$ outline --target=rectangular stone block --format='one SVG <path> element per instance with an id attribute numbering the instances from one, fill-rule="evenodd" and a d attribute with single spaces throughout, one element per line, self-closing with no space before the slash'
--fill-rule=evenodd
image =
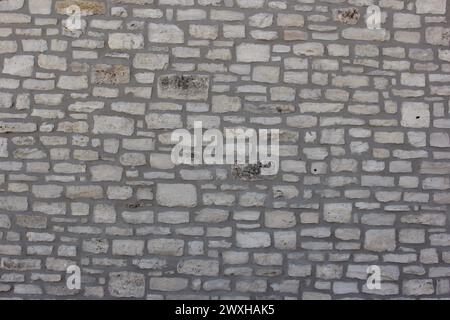
<path id="1" fill-rule="evenodd" d="M 364 246 L 366 250 L 378 252 L 393 251 L 396 249 L 396 233 L 395 229 L 374 229 L 366 231 L 365 235 L 365 239 Z"/>
<path id="2" fill-rule="evenodd" d="M 87 15 L 101 15 L 106 13 L 106 7 L 104 2 L 99 1 L 77 0 L 65 0 L 63 1 L 56 1 L 55 4 L 56 12 L 59 14 L 67 14 L 67 9 L 71 6 L 76 5 L 81 9 L 81 13 L 86 16 Z"/>
<path id="3" fill-rule="evenodd" d="M 177 239 L 170 239 L 162 238 L 160 239 L 153 239 L 148 241 L 147 245 L 147 249 L 150 254 L 160 255 L 167 256 L 182 256 L 184 252 L 184 241 Z"/>
<path id="4" fill-rule="evenodd" d="M 219 265 L 218 261 L 214 260 L 190 259 L 186 259 L 188 260 L 183 260 L 178 263 L 177 267 L 177 271 L 182 274 L 188 274 L 198 276 L 217 276 L 219 273 Z"/>
<path id="5" fill-rule="evenodd" d="M 142 274 L 131 272 L 122 271 L 124 272 L 114 272 L 109 274 L 109 281 L 108 286 L 109 292 L 113 297 L 132 298 L 140 298 L 144 297 L 145 291 L 145 276 Z"/>
<path id="6" fill-rule="evenodd" d="M 94 116 L 94 121 L 93 134 L 106 134 L 121 135 L 130 136 L 134 131 L 134 120 L 122 117 L 112 116 Z"/>
<path id="7" fill-rule="evenodd" d="M 172 24 L 164 24 L 150 23 L 148 29 L 149 41 L 155 43 L 166 43 L 179 44 L 184 43 L 184 31 L 176 25 Z"/>
<path id="8" fill-rule="evenodd" d="M 268 62 L 270 58 L 270 45 L 257 44 L 247 43 L 242 43 L 236 47 L 236 58 L 238 62 Z"/>
<path id="9" fill-rule="evenodd" d="M 26 211 L 28 208 L 28 201 L 27 197 L 20 196 L 16 196 L 10 195 L 12 196 L 0 196 L 0 208 L 1 210 L 10 211 Z"/>
<path id="10" fill-rule="evenodd" d="M 95 65 L 92 71 L 91 78 L 93 83 L 98 84 L 122 84 L 130 82 L 130 69 L 123 65 L 107 65 L 103 64 L 101 65 Z"/>
<path id="11" fill-rule="evenodd" d="M 182 75 L 174 74 L 163 75 L 158 78 L 158 83 L 157 87 L 158 91 L 158 97 L 164 99 L 189 100 L 205 100 L 208 98 L 209 84 L 209 76 L 205 75 L 196 75 L 186 74 Z"/>
<path id="12" fill-rule="evenodd" d="M 405 103 L 407 102 L 403 103 L 401 112 L 402 114 L 401 125 L 405 127 L 414 128 L 425 128 L 429 127 L 430 123 L 430 114 L 429 105 L 425 103 L 417 103 L 411 102 Z"/>
<path id="13" fill-rule="evenodd" d="M 197 202 L 197 198 L 196 187 L 191 184 L 175 184 L 157 183 L 156 199 L 158 204 L 162 206 L 169 207 L 174 207 L 178 206 L 187 207 L 192 207 L 196 206 Z"/>

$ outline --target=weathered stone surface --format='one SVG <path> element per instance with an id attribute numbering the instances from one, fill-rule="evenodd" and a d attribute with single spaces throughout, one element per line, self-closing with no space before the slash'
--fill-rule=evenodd
<path id="1" fill-rule="evenodd" d="M 205 100 L 208 98 L 209 82 L 209 77 L 204 75 L 179 75 L 174 74 L 168 75 L 160 76 L 158 80 L 158 97 L 164 99 L 194 100 Z"/>
<path id="2" fill-rule="evenodd" d="M 51 13 L 52 9 L 52 0 L 29 0 L 28 3 L 29 9 L 31 14 L 41 14 L 46 15 Z"/>
<path id="3" fill-rule="evenodd" d="M 29 77 L 33 74 L 34 60 L 34 56 L 30 55 L 17 55 L 10 58 L 4 58 L 4 64 L 2 73 L 12 75 L 23 77 Z"/>
<path id="4" fill-rule="evenodd" d="M 270 45 L 255 44 L 247 43 L 243 43 L 236 47 L 236 57 L 238 62 L 265 62 L 269 61 L 270 57 Z"/>
<path id="5" fill-rule="evenodd" d="M 172 43 L 179 44 L 184 42 L 184 31 L 175 25 L 169 24 L 162 24 L 150 23 L 148 28 L 149 40 L 150 42 L 159 43 Z"/>
<path id="6" fill-rule="evenodd" d="M 113 240 L 112 245 L 112 251 L 113 255 L 138 256 L 142 256 L 144 252 L 144 240 Z"/>
<path id="7" fill-rule="evenodd" d="M 142 49 L 144 46 L 144 38 L 142 35 L 138 35 L 130 33 L 114 33 L 109 35 L 108 44 L 109 48 L 113 50 L 131 50 Z"/>
<path id="8" fill-rule="evenodd" d="M 236 235 L 236 242 L 238 247 L 245 248 L 264 248 L 270 246 L 271 242 L 270 236 L 268 233 L 262 232 L 238 232 Z"/>
<path id="9" fill-rule="evenodd" d="M 57 83 L 57 87 L 61 89 L 70 90 L 78 90 L 87 89 L 88 87 L 88 77 L 86 76 L 61 76 L 58 81 Z"/>
<path id="10" fill-rule="evenodd" d="M 375 229 L 369 230 L 365 233 L 365 238 L 364 247 L 368 250 L 377 252 L 390 251 L 394 251 L 396 247 L 396 240 L 395 229 Z"/>
<path id="11" fill-rule="evenodd" d="M 219 273 L 219 265 L 218 261 L 212 260 L 189 259 L 191 260 L 184 260 L 179 263 L 178 262 L 177 271 L 182 274 L 188 274 L 198 276 L 217 276 Z"/>
<path id="12" fill-rule="evenodd" d="M 407 296 L 414 296 L 429 295 L 434 293 L 434 288 L 433 281 L 430 279 L 415 279 L 413 280 L 407 280 L 403 282 L 403 288 L 402 286 L 403 293 Z"/>
<path id="13" fill-rule="evenodd" d="M 228 112 L 236 112 L 240 110 L 242 106 L 241 98 L 237 97 L 233 97 L 224 95 L 216 95 L 212 97 L 212 108 L 213 112 L 221 113 Z"/>
<path id="14" fill-rule="evenodd" d="M 179 278 L 157 277 L 151 277 L 150 280 L 149 286 L 151 290 L 164 291 L 179 291 L 185 289 L 188 285 L 188 279 L 183 278 Z"/>
<path id="15" fill-rule="evenodd" d="M 91 166 L 90 170 L 92 177 L 92 181 L 120 181 L 122 176 L 123 168 L 118 166 L 106 165 L 99 165 L 95 166 Z"/>
<path id="16" fill-rule="evenodd" d="M 128 83 L 130 80 L 130 70 L 128 67 L 121 65 L 96 65 L 92 71 L 91 77 L 92 81 L 96 84 L 119 84 Z"/>
<path id="17" fill-rule="evenodd" d="M 352 204 L 350 203 L 328 203 L 324 205 L 324 217 L 325 221 L 329 222 L 338 223 L 350 223 L 352 220 Z"/>
<path id="18" fill-rule="evenodd" d="M 291 0 L 0 0 L 0 299 L 98 299 L 121 298 L 154 299 L 406 299 L 446 299 L 450 293 L 450 232 L 449 228 L 450 184 L 450 31 L 446 0 Z M 237 163 L 234 159 L 222 164 L 209 164 L 202 151 L 220 154 L 220 135 L 248 130 L 255 129 L 259 151 L 264 151 L 262 129 L 279 130 L 279 153 L 269 162 L 260 154 L 256 162 Z M 172 160 L 172 132 L 184 128 L 183 151 L 194 163 L 175 164 Z M 65 285 L 69 265 L 79 265 L 82 273 L 81 290 L 70 290 Z M 381 289 L 370 289 L 367 283 L 369 266 L 381 267 Z M 380 6 L 380 26 L 371 7 Z M 204 141 L 199 140 L 198 121 L 202 122 Z M 274 164 L 276 173 L 263 175 Z M 231 156 L 230 141 L 223 143 Z M 71 14 L 79 7 L 80 17 Z"/>
<path id="19" fill-rule="evenodd" d="M 445 0 L 416 0 L 416 12 L 419 14 L 444 14 L 446 13 L 446 9 L 447 1 Z"/>
<path id="20" fill-rule="evenodd" d="M 115 272 L 109 274 L 109 279 L 108 288 L 111 295 L 115 297 L 140 298 L 144 297 L 145 291 L 145 278 L 143 274 L 136 273 L 130 272 Z"/>
<path id="21" fill-rule="evenodd" d="M 147 245 L 148 253 L 153 254 L 167 256 L 182 256 L 184 252 L 184 241 L 175 239 L 167 239 L 161 238 L 163 239 L 159 239 L 149 240 Z"/>
<path id="22" fill-rule="evenodd" d="M 133 67 L 138 69 L 155 70 L 162 70 L 167 68 L 169 61 L 169 56 L 164 54 L 143 53 L 139 53 L 135 55 L 133 62 Z"/>
<path id="23" fill-rule="evenodd" d="M 446 46 L 450 46 L 450 28 L 438 27 L 427 27 L 425 31 L 425 36 L 427 43 L 434 45 Z"/>
<path id="24" fill-rule="evenodd" d="M 335 17 L 336 15 L 337 20 L 345 24 L 352 25 L 357 24 L 361 16 L 359 10 L 356 8 L 349 8 L 345 9 L 340 9 L 336 10 Z"/>
<path id="25" fill-rule="evenodd" d="M 98 134 L 116 134 L 130 136 L 134 131 L 134 121 L 131 119 L 113 116 L 94 116 L 94 124 L 93 133 Z"/>
<path id="26" fill-rule="evenodd" d="M 106 10 L 105 3 L 99 1 L 77 0 L 65 0 L 61 1 L 56 1 L 55 6 L 57 13 L 62 14 L 66 14 L 68 7 L 75 5 L 79 7 L 83 15 L 94 15 L 105 14 Z"/>
<path id="27" fill-rule="evenodd" d="M 406 127 L 415 128 L 424 128 L 429 127 L 430 123 L 430 113 L 428 104 L 422 103 L 416 103 L 410 102 L 412 103 L 404 103 L 402 107 L 402 116 L 401 125 Z"/>
<path id="28" fill-rule="evenodd" d="M 0 196 L 0 209 L 6 211 L 24 211 L 28 209 L 28 201 L 26 197 L 14 196 Z"/>
<path id="29" fill-rule="evenodd" d="M 156 198 L 159 205 L 171 207 L 180 206 L 190 207 L 194 207 L 197 203 L 196 189 L 194 185 L 190 184 L 165 184 L 161 183 L 157 185 Z M 176 197 L 172 196 L 176 193 Z"/>
<path id="30" fill-rule="evenodd" d="M 17 10 L 23 7 L 24 3 L 25 0 L 5 0 L 0 2 L 0 10 L 3 11 L 12 11 Z"/>

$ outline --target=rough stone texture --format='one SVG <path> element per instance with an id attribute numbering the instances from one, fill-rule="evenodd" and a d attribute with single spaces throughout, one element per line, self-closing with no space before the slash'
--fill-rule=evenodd
<path id="1" fill-rule="evenodd" d="M 249 299 L 409 299 L 450 298 L 450 104 L 450 52 L 449 1 L 443 0 L 87 0 L 1 0 L 0 5 L 0 298 L 39 299 L 43 298 L 92 299 Z M 194 121 L 202 120 L 204 128 L 280 128 L 280 170 L 275 176 L 261 176 L 264 164 L 179 165 L 170 162 L 172 129 L 193 129 Z M 366 7 L 378 3 L 382 12 L 382 30 L 369 30 L 365 23 Z M 82 272 L 82 289 L 70 291 L 65 285 L 67 266 L 79 265 Z M 72 4 L 81 7 L 82 30 L 70 30 L 62 25 Z M 382 285 L 380 291 L 367 288 L 367 268 L 373 264 L 381 267 Z"/>

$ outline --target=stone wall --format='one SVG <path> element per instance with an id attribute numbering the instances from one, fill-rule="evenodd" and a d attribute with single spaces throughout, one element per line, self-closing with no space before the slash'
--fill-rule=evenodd
<path id="1" fill-rule="evenodd" d="M 449 10 L 445 0 L 1 0 L 0 13 L 0 298 L 43 298 L 244 299 L 435 298 L 450 297 L 450 177 L 449 101 L 450 87 Z M 192 129 L 194 120 L 202 120 L 204 128 L 274 128 L 280 130 L 280 170 L 276 176 L 262 176 L 257 168 L 237 168 L 232 165 L 174 165 L 170 160 L 172 130 L 179 128 Z M 82 289 L 73 291 L 66 287 L 66 268 L 72 264 L 82 268 Z M 66 28 L 63 24 L 69 5 L 78 5 L 82 16 L 81 30 Z M 373 3 L 381 8 L 381 31 L 367 28 L 366 8 Z M 368 265 L 381 267 L 382 289 L 369 289 L 366 284 Z"/>

